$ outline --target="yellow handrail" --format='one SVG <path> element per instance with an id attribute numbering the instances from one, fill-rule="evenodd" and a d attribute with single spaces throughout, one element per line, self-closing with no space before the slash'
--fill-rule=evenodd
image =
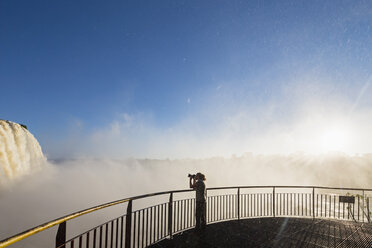
<path id="1" fill-rule="evenodd" d="M 104 204 L 75 213 L 46 223 L 39 226 L 35 228 L 30 229 L 24 232 L 11 237 L 4 240 L 0 242 L 0 248 L 6 247 L 10 245 L 26 238 L 37 233 L 64 222 L 89 213 L 92 212 L 105 208 L 126 202 L 127 202 L 131 199 L 122 199 L 124 200 L 120 200 Z"/>
<path id="2" fill-rule="evenodd" d="M 133 197 L 123 199 L 103 204 L 77 212 L 71 214 L 54 220 L 43 224 L 20 233 L 13 236 L 0 241 L 0 248 L 6 247 L 17 242 L 22 240 L 30 236 L 54 226 L 83 215 L 105 208 L 119 204 L 142 198 L 171 193 L 172 192 L 177 193 L 193 191 L 189 189 L 187 190 L 178 190 L 154 193 L 141 195 Z"/>

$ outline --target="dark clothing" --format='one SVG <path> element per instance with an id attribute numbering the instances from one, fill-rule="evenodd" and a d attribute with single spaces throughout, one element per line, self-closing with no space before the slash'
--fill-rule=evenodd
<path id="1" fill-rule="evenodd" d="M 203 181 L 204 180 L 198 180 L 198 182 L 197 180 L 195 184 L 196 196 L 196 201 L 199 202 L 205 202 L 206 200 L 206 187 Z"/>
<path id="2" fill-rule="evenodd" d="M 205 227 L 206 225 L 206 187 L 203 181 L 204 180 L 199 180 L 195 183 L 196 197 L 196 229 L 200 229 Z"/>
<path id="3" fill-rule="evenodd" d="M 205 228 L 206 224 L 206 202 L 198 202 L 197 200 L 196 205 L 196 229 L 200 229 Z"/>

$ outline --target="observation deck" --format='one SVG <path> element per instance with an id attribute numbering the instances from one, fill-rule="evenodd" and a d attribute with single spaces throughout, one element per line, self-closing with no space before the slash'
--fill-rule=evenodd
<path id="1" fill-rule="evenodd" d="M 230 247 L 238 248 L 243 247 L 329 247 L 363 247 L 368 248 L 372 247 L 372 225 L 347 221 L 323 219 L 314 219 L 279 217 L 275 218 L 259 218 L 235 220 L 208 225 L 203 232 L 195 232 L 195 230 L 190 230 L 174 235 L 172 239 L 166 239 L 150 246 L 152 248 L 167 248 L 176 247 L 180 248 L 205 247 L 213 247 L 217 248 Z"/>
<path id="2" fill-rule="evenodd" d="M 0 247 L 7 247 L 17 242 L 17 247 L 26 247 L 29 236 L 35 236 L 54 226 L 59 226 L 56 235 L 49 236 L 50 242 L 46 244 L 38 244 L 38 247 L 56 247 L 60 248 L 89 247 L 123 247 L 127 248 L 144 247 L 372 247 L 371 203 L 372 189 L 319 187 L 320 186 L 236 186 L 236 187 L 207 188 L 207 228 L 202 232 L 195 232 L 195 193 L 191 190 L 181 190 L 161 192 L 137 196 L 114 201 L 73 213 L 30 229 L 21 233 L 0 241 Z M 91 227 L 81 232 L 66 231 L 75 224 L 82 225 L 85 219 L 79 217 L 110 208 L 120 206 L 122 214 L 97 226 Z"/>

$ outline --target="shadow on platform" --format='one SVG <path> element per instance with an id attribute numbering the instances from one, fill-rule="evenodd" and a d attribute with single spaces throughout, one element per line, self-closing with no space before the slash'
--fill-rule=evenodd
<path id="1" fill-rule="evenodd" d="M 248 219 L 223 222 L 208 225 L 205 231 L 199 234 L 192 229 L 176 235 L 171 239 L 163 240 L 151 246 L 152 248 L 185 247 L 338 247 L 361 247 L 372 248 L 372 224 L 360 223 L 348 221 L 319 219 L 283 218 L 262 218 L 260 219 Z"/>

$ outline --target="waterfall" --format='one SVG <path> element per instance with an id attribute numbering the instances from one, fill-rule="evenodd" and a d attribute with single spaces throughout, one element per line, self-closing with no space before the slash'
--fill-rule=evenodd
<path id="1" fill-rule="evenodd" d="M 26 126 L 4 120 L 0 120 L 0 185 L 5 183 L 5 182 L 13 180 L 31 172 L 42 166 L 46 160 L 44 156 L 41 148 L 38 142 L 32 134 L 27 130 Z"/>

